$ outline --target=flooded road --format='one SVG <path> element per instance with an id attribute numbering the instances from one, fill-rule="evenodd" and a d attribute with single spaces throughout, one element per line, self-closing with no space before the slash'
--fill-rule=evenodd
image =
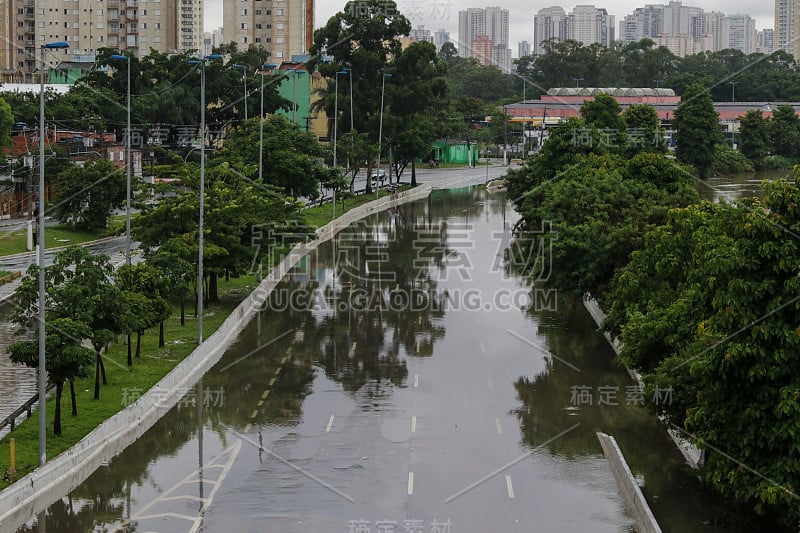
<path id="1" fill-rule="evenodd" d="M 46 511 L 47 532 L 109 531 L 208 532 L 449 531 L 634 532 L 594 432 L 615 435 L 665 532 L 710 532 L 711 502 L 654 416 L 639 405 L 643 398 L 625 371 L 612 365 L 613 352 L 580 302 L 561 299 L 545 287 L 532 292 L 505 259 L 510 228 L 518 217 L 504 196 L 466 188 L 434 192 L 428 200 L 409 204 L 355 224 L 302 261 L 274 292 L 265 307 L 204 379 L 138 441 Z M 38 531 L 35 520 L 18 531 Z"/>

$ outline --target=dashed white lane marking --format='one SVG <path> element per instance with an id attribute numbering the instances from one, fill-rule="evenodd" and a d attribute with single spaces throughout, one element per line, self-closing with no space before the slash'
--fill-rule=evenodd
<path id="1" fill-rule="evenodd" d="M 417 418 L 416 416 L 412 416 L 411 419 L 411 433 L 415 433 L 416 429 L 417 422 Z"/>
<path id="2" fill-rule="evenodd" d="M 408 495 L 412 495 L 413 493 L 414 478 L 414 474 L 413 472 L 409 472 L 408 478 L 408 482 L 407 491 Z"/>
<path id="3" fill-rule="evenodd" d="M 357 345 L 357 341 L 355 341 L 352 343 L 351 350 L 353 352 L 355 352 Z"/>
<path id="4" fill-rule="evenodd" d="M 513 487 L 510 475 L 505 475 L 506 484 L 508 496 L 511 499 L 515 499 Z"/>
<path id="5" fill-rule="evenodd" d="M 281 361 L 281 365 L 282 365 L 286 363 L 288 359 L 288 356 L 284 356 Z"/>
<path id="6" fill-rule="evenodd" d="M 418 374 L 415 374 L 414 379 L 414 388 L 417 388 L 419 384 L 419 378 Z"/>
<path id="7" fill-rule="evenodd" d="M 280 366 L 276 368 L 274 374 L 277 375 L 281 372 L 282 367 Z"/>
<path id="8" fill-rule="evenodd" d="M 271 387 L 273 386 L 276 380 L 276 378 L 274 377 L 270 379 L 268 386 Z"/>
<path id="9" fill-rule="evenodd" d="M 258 414 L 258 410 L 253 410 L 251 414 L 251 418 L 255 418 Z"/>
<path id="10" fill-rule="evenodd" d="M 328 423 L 325 430 L 326 432 L 330 432 L 331 429 L 334 421 L 335 415 L 331 415 L 329 419 Z"/>
<path id="11" fill-rule="evenodd" d="M 486 354 L 486 350 L 485 346 L 483 342 L 480 342 L 479 344 L 481 352 L 484 354 Z"/>
<path id="12" fill-rule="evenodd" d="M 261 397 L 261 398 L 266 400 L 270 393 L 270 390 L 268 389 L 266 390 L 265 390 Z"/>
<path id="13" fill-rule="evenodd" d="M 497 417 L 495 418 L 496 430 L 498 434 L 502 434 L 502 430 L 501 423 L 499 417 Z"/>

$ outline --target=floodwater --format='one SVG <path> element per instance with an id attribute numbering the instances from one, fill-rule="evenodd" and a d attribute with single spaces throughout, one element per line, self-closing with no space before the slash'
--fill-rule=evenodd
<path id="1" fill-rule="evenodd" d="M 665 532 L 722 532 L 713 526 L 714 500 L 700 486 L 656 418 L 637 404 L 641 399 L 626 372 L 612 363 L 613 353 L 581 303 L 558 298 L 544 286 L 532 293 L 505 258 L 510 228 L 518 218 L 505 197 L 469 188 L 434 192 L 429 199 L 373 216 L 350 227 L 304 260 L 278 287 L 269 302 L 212 370 L 142 438 L 46 510 L 42 525 L 33 520 L 18 531 L 79 532 L 84 531 L 195 532 L 442 531 L 631 532 L 636 530 L 623 505 L 594 432 L 615 435 Z"/>
<path id="2" fill-rule="evenodd" d="M 697 181 L 697 188 L 702 198 L 714 201 L 724 200 L 728 202 L 732 202 L 740 198 L 759 197 L 763 192 L 762 181 L 787 178 L 792 174 L 790 170 L 767 170 L 756 172 L 717 176 Z"/>

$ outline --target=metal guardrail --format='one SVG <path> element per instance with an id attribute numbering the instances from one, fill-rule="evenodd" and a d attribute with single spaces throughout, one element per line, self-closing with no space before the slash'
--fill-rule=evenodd
<path id="1" fill-rule="evenodd" d="M 14 431 L 16 424 L 16 420 L 24 413 L 26 413 L 28 418 L 30 417 L 33 406 L 38 402 L 39 396 L 37 393 L 3 420 L 4 421 L 0 421 L 0 431 L 1 431 L 10 425 L 10 431 Z M 46 390 L 48 392 L 55 388 L 55 385 L 49 384 Z"/>

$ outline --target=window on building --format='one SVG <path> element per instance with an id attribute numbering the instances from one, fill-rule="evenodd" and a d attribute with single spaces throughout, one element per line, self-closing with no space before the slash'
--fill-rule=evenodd
<path id="1" fill-rule="evenodd" d="M 279 44 L 283 44 L 284 42 L 284 38 L 282 37 L 277 37 L 276 39 L 276 43 Z"/>
<path id="2" fill-rule="evenodd" d="M 283 16 L 283 11 L 285 11 L 281 8 L 277 9 L 276 10 L 276 15 L 279 16 Z"/>
<path id="3" fill-rule="evenodd" d="M 242 37 L 242 43 L 245 44 L 247 43 L 247 37 Z"/>
<path id="4" fill-rule="evenodd" d="M 113 162 L 114 160 L 115 162 L 115 154 L 113 151 L 109 151 L 109 161 Z M 199 322 L 199 319 L 198 320 Z"/>
<path id="5" fill-rule="evenodd" d="M 281 30 L 285 29 L 284 28 L 284 23 L 278 23 L 277 22 L 276 29 Z"/>
<path id="6" fill-rule="evenodd" d="M 248 15 L 247 14 L 247 9 L 242 9 L 241 11 L 241 15 L 244 16 Z"/>
<path id="7" fill-rule="evenodd" d="M 160 36 L 155 36 L 154 38 L 154 42 L 156 43 L 160 43 L 161 41 L 161 40 Z M 155 0 L 157 1 L 159 0 Z"/>
<path id="8" fill-rule="evenodd" d="M 256 9 L 255 11 L 255 15 L 260 15 L 262 14 L 262 10 L 260 9 Z"/>

